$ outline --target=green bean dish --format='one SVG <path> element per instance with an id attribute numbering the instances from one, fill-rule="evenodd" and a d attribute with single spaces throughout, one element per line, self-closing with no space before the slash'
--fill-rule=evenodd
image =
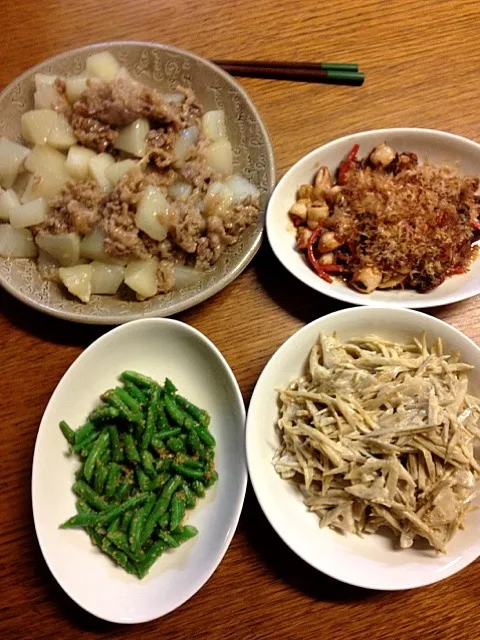
<path id="1" fill-rule="evenodd" d="M 69 445 L 70 452 L 80 457 L 81 465 L 76 474 L 73 490 L 77 497 L 77 514 L 61 524 L 60 528 L 83 527 L 93 543 L 126 571 L 141 578 L 145 577 L 158 558 L 170 548 L 176 548 L 199 533 L 195 527 L 184 523 L 186 511 L 193 508 L 219 477 L 214 467 L 215 440 L 209 429 L 210 416 L 178 393 L 174 384 L 167 378 L 162 386 L 153 379 L 134 371 L 125 371 L 119 376 L 123 384 L 101 394 L 102 403 L 92 411 L 83 425 L 74 431 L 64 420 L 59 426 Z"/>

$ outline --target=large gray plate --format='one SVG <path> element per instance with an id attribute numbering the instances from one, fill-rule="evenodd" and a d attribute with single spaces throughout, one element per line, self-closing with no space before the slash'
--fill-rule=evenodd
<path id="1" fill-rule="evenodd" d="M 140 42 L 109 42 L 84 47 L 60 54 L 27 71 L 10 84 L 0 95 L 0 134 L 14 140 L 20 140 L 20 114 L 33 107 L 33 74 L 39 73 L 77 74 L 83 70 L 86 58 L 95 50 L 108 49 L 133 76 L 146 84 L 154 85 L 162 90 L 173 91 L 177 83 L 192 88 L 206 110 L 218 108 L 225 110 L 229 137 L 233 146 L 235 169 L 258 186 L 261 192 L 261 213 L 256 224 L 247 229 L 238 243 L 227 250 L 217 264 L 197 285 L 140 302 L 116 296 L 92 296 L 90 304 L 84 305 L 72 297 L 59 285 L 42 280 L 33 261 L 0 259 L 0 284 L 18 299 L 39 310 L 64 319 L 91 324 L 118 324 L 143 317 L 172 315 L 197 304 L 218 292 L 239 275 L 252 259 L 261 244 L 266 204 L 275 182 L 275 169 L 273 151 L 267 130 L 258 112 L 244 89 L 229 75 L 210 62 L 192 53 L 165 45 Z"/>

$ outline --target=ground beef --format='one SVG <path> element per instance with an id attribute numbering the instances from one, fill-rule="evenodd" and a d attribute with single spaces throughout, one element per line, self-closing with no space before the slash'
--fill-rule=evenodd
<path id="1" fill-rule="evenodd" d="M 157 272 L 157 279 L 160 293 L 166 293 L 174 289 L 175 281 L 173 266 L 172 262 L 165 260 L 161 260 Z"/>
<path id="2" fill-rule="evenodd" d="M 196 206 L 192 205 L 190 201 L 176 204 L 176 221 L 171 230 L 173 241 L 187 253 L 195 253 L 200 238 L 206 227 L 206 223 L 204 217 Z"/>
<path id="3" fill-rule="evenodd" d="M 87 235 L 99 221 L 102 202 L 105 194 L 100 188 L 95 180 L 88 180 L 76 183 L 69 180 L 62 190 L 61 194 L 51 199 L 47 218 L 38 229 L 41 233 L 47 233 L 53 235 L 57 235 L 62 233 L 77 232 L 83 235 Z"/>
<path id="4" fill-rule="evenodd" d="M 54 83 L 55 87 L 57 91 L 58 97 L 54 104 L 53 103 L 52 108 L 56 111 L 65 115 L 69 119 L 71 115 L 72 108 L 67 98 L 66 93 L 66 83 L 62 78 L 57 78 Z"/>
<path id="5" fill-rule="evenodd" d="M 174 163 L 176 158 L 174 150 L 174 146 L 179 132 L 172 126 L 155 129 L 151 129 L 147 137 L 147 151 L 151 159 L 157 168 L 162 169 L 169 167 Z"/>
<path id="6" fill-rule="evenodd" d="M 153 122 L 174 123 L 179 129 L 183 128 L 179 106 L 168 103 L 159 92 L 152 88 L 143 85 L 129 78 L 119 77 L 109 82 L 101 81 L 94 81 L 82 94 L 79 100 L 74 103 L 73 110 L 81 116 L 93 118 L 105 124 L 115 127 L 123 127 L 141 117 L 147 118 Z"/>
<path id="7" fill-rule="evenodd" d="M 103 123 L 92 117 L 82 115 L 74 110 L 71 119 L 71 125 L 75 136 L 80 144 L 99 153 L 109 150 L 115 142 L 118 136 L 118 131 L 114 129 L 109 125 Z"/>
<path id="8" fill-rule="evenodd" d="M 203 114 L 203 110 L 196 100 L 196 97 L 192 89 L 186 88 L 182 86 L 178 86 L 176 89 L 177 92 L 181 93 L 185 96 L 185 100 L 181 103 L 180 110 L 180 117 L 184 126 L 187 127 L 198 123 L 199 120 Z"/>

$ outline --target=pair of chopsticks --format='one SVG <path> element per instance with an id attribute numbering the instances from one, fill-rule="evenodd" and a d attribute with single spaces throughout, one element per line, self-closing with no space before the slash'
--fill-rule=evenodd
<path id="1" fill-rule="evenodd" d="M 269 61 L 243 61 L 214 59 L 213 62 L 232 75 L 244 77 L 249 77 L 269 79 L 278 79 L 294 81 L 314 82 L 358 86 L 363 84 L 365 74 L 358 71 L 358 65 L 354 63 L 304 63 Z"/>

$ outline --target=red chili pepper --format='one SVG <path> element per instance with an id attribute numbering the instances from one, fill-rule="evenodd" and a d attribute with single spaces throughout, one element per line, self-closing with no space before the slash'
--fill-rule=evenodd
<path id="1" fill-rule="evenodd" d="M 467 273 L 467 269 L 465 267 L 457 266 L 459 267 L 454 267 L 449 270 L 447 275 L 449 276 L 452 275 L 457 275 Z"/>
<path id="2" fill-rule="evenodd" d="M 294 214 L 290 214 L 290 216 L 295 227 L 299 227 L 303 222 L 302 218 L 301 217 Z"/>
<path id="3" fill-rule="evenodd" d="M 437 225 L 442 227 L 444 219 L 444 214 L 442 213 L 440 213 L 437 218 Z"/>
<path id="4" fill-rule="evenodd" d="M 352 163 L 355 159 L 359 150 L 359 145 L 355 143 L 347 156 L 340 166 L 338 173 L 338 180 L 337 180 L 340 185 L 345 184 L 346 175 L 351 166 Z"/>
<path id="5" fill-rule="evenodd" d="M 320 268 L 326 272 L 333 272 L 342 273 L 350 271 L 349 269 L 341 265 L 335 264 L 327 265 L 323 265 L 319 263 Z"/>
<path id="6" fill-rule="evenodd" d="M 472 228 L 477 231 L 480 231 L 480 221 L 476 220 L 472 220 L 471 223 Z"/>
<path id="7" fill-rule="evenodd" d="M 307 256 L 308 260 L 315 271 L 317 275 L 329 283 L 333 282 L 332 278 L 327 274 L 325 270 L 323 265 L 320 265 L 314 254 L 314 247 L 322 230 L 323 230 L 323 225 L 319 224 L 314 231 L 310 237 L 307 246 Z"/>

